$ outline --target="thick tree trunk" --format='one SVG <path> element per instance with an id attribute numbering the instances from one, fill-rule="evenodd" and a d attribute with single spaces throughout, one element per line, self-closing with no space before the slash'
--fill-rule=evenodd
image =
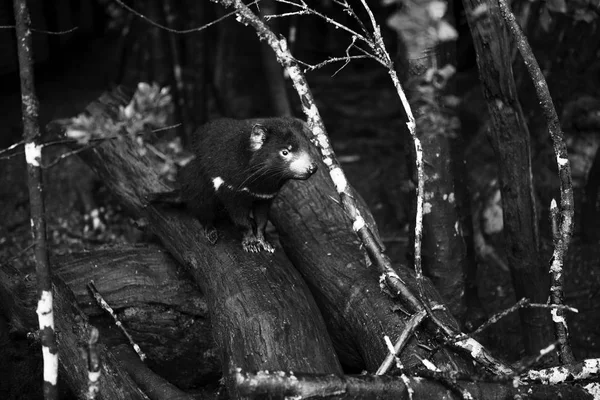
<path id="1" fill-rule="evenodd" d="M 274 204 L 270 216 L 280 235 L 280 241 L 290 259 L 306 280 L 323 314 L 342 364 L 353 370 L 375 371 L 389 352 L 382 339 L 385 334 L 395 341 L 404 328 L 409 316 L 396 310 L 401 306 L 381 290 L 377 268 L 367 265 L 368 258 L 361 248 L 360 243 L 341 207 L 334 200 L 337 195 L 325 166 L 321 165 L 315 175 L 307 182 L 289 182 L 283 189 Z M 419 357 L 430 358 L 430 352 L 418 345 L 427 343 L 432 338 L 424 331 L 419 331 L 419 340 L 413 338 L 399 357 L 406 369 L 420 364 Z M 404 265 L 395 265 L 396 270 L 402 280 L 416 291 L 416 283 L 413 272 Z M 460 359 L 439 351 L 434 360 L 441 365 L 454 362 L 461 364 Z M 364 202 L 359 197 L 360 211 L 369 225 L 377 232 L 372 216 Z M 425 280 L 426 295 L 436 303 L 444 303 L 429 281 Z M 450 325 L 457 326 L 456 322 L 449 313 L 445 312 L 438 316 Z"/>
<path id="2" fill-rule="evenodd" d="M 529 133 L 518 98 L 512 70 L 508 39 L 497 4 L 492 1 L 464 0 L 465 7 L 477 54 L 479 72 L 493 125 L 490 131 L 490 138 L 499 164 L 504 220 L 504 235 L 508 260 L 517 299 L 526 298 L 537 303 L 545 303 L 549 293 L 550 280 L 546 264 L 539 257 L 537 220 L 533 190 Z M 524 347 L 528 354 L 535 354 L 553 341 L 548 312 L 542 309 L 527 308 L 520 310 Z M 475 19 L 472 12 L 480 5 L 486 5 L 486 12 Z"/>

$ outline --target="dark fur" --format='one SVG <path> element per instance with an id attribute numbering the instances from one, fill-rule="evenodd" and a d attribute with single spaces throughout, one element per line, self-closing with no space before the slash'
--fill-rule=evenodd
<path id="1" fill-rule="evenodd" d="M 154 196 L 153 201 L 185 204 L 190 212 L 198 218 L 205 228 L 209 240 L 214 243 L 218 237 L 213 226 L 220 209 L 224 209 L 243 234 L 243 246 L 245 250 L 254 252 L 264 250 L 272 252 L 273 248 L 266 240 L 264 231 L 267 223 L 269 209 L 275 196 L 288 179 L 307 179 L 316 169 L 316 163 L 310 157 L 310 167 L 303 173 L 293 173 L 280 153 L 282 149 L 290 147 L 293 154 L 310 154 L 309 143 L 303 130 L 308 128 L 301 120 L 293 118 L 270 118 L 245 120 L 221 119 L 210 122 L 197 131 L 193 148 L 196 157 L 189 164 L 182 168 L 178 176 L 179 190 Z M 216 191 L 213 179 L 219 177 L 225 182 Z M 260 144 L 260 148 L 253 151 L 251 146 Z"/>

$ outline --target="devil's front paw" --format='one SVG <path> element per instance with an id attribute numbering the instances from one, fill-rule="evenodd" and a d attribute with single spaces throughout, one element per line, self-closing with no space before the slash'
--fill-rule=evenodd
<path id="1" fill-rule="evenodd" d="M 252 234 L 248 234 L 243 238 L 242 243 L 243 249 L 248 252 L 258 253 L 263 250 L 272 253 L 276 250 L 274 248 L 266 239 L 257 237 Z"/>

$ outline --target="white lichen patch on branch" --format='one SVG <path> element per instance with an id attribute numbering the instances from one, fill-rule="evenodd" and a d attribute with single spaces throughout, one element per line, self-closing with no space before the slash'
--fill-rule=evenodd
<path id="1" fill-rule="evenodd" d="M 48 327 L 54 329 L 53 306 L 53 299 L 52 292 L 44 290 L 38 302 L 36 313 L 37 313 L 40 327 L 41 330 Z"/>
<path id="2" fill-rule="evenodd" d="M 583 386 L 584 389 L 593 396 L 594 399 L 599 399 L 600 397 L 600 383 L 593 382 L 593 383 L 588 384 Z"/>
<path id="3" fill-rule="evenodd" d="M 101 371 L 89 371 L 88 374 L 88 380 L 93 383 L 98 381 L 101 375 Z"/>
<path id="4" fill-rule="evenodd" d="M 572 368 L 563 366 L 550 368 L 542 370 L 531 370 L 527 372 L 527 378 L 530 380 L 537 380 L 547 384 L 555 384 L 567 381 L 568 380 L 580 380 L 587 379 L 594 375 L 597 375 L 600 371 L 600 361 L 599 357 L 594 359 L 587 359 L 582 362 L 583 366 L 581 367 L 577 365 Z"/>
<path id="5" fill-rule="evenodd" d="M 365 221 L 360 214 L 356 210 L 356 217 L 353 223 L 353 229 L 356 233 L 357 232 L 365 226 Z"/>
<path id="6" fill-rule="evenodd" d="M 320 133 L 314 132 L 316 139 L 319 146 L 322 150 L 326 150 L 326 148 L 328 152 L 329 146 L 329 141 L 327 137 L 324 133 Z"/>
<path id="7" fill-rule="evenodd" d="M 25 154 L 26 162 L 30 165 L 35 167 L 39 167 L 40 165 L 42 146 L 38 145 L 34 142 L 29 142 L 25 144 Z"/>
<path id="8" fill-rule="evenodd" d="M 43 345 L 42 350 L 44 370 L 43 374 L 44 378 L 44 381 L 49 383 L 53 385 L 57 385 L 58 365 L 58 353 L 51 353 L 49 348 Z"/>
<path id="9" fill-rule="evenodd" d="M 595 358 L 597 359 L 588 359 L 584 360 L 583 365 L 584 363 L 584 370 L 591 374 L 591 373 L 596 374 L 600 373 L 600 358 Z"/>
<path id="10" fill-rule="evenodd" d="M 568 158 L 562 157 L 561 156 L 557 156 L 557 164 L 562 167 L 563 167 L 569 163 L 569 162 Z"/>
<path id="11" fill-rule="evenodd" d="M 562 272 L 562 263 L 560 259 L 558 259 L 555 257 L 552 263 L 550 268 L 550 272 L 554 274 L 561 274 Z"/>
<path id="12" fill-rule="evenodd" d="M 567 328 L 567 326 L 565 318 L 561 315 L 559 315 L 559 310 L 555 308 L 551 310 L 552 319 L 554 323 L 561 324 L 566 328 Z"/>
<path id="13" fill-rule="evenodd" d="M 421 362 L 428 370 L 433 371 L 440 372 L 441 370 L 434 364 L 429 360 L 425 359 L 422 359 Z"/>
<path id="14" fill-rule="evenodd" d="M 466 350 L 470 352 L 471 356 L 476 359 L 481 353 L 483 348 L 480 343 L 479 343 L 475 340 L 471 338 L 468 338 L 463 340 L 456 342 L 457 345 Z"/>
<path id="15" fill-rule="evenodd" d="M 39 299 L 36 312 L 38 316 L 40 330 L 49 329 L 54 329 L 53 306 L 53 301 L 52 292 L 43 290 Z M 51 352 L 49 347 L 43 344 L 42 349 L 44 369 L 44 381 L 54 385 L 57 383 L 58 359 L 58 354 Z"/>
<path id="16" fill-rule="evenodd" d="M 347 180 L 343 172 L 340 167 L 334 167 L 334 168 L 330 170 L 330 176 L 336 188 L 336 190 L 339 194 L 347 190 L 348 184 Z"/>

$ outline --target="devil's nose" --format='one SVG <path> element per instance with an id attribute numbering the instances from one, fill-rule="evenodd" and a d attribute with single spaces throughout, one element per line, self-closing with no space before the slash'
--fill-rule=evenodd
<path id="1" fill-rule="evenodd" d="M 309 167 L 308 171 L 311 175 L 312 174 L 316 172 L 318 168 L 316 163 L 312 163 Z"/>

